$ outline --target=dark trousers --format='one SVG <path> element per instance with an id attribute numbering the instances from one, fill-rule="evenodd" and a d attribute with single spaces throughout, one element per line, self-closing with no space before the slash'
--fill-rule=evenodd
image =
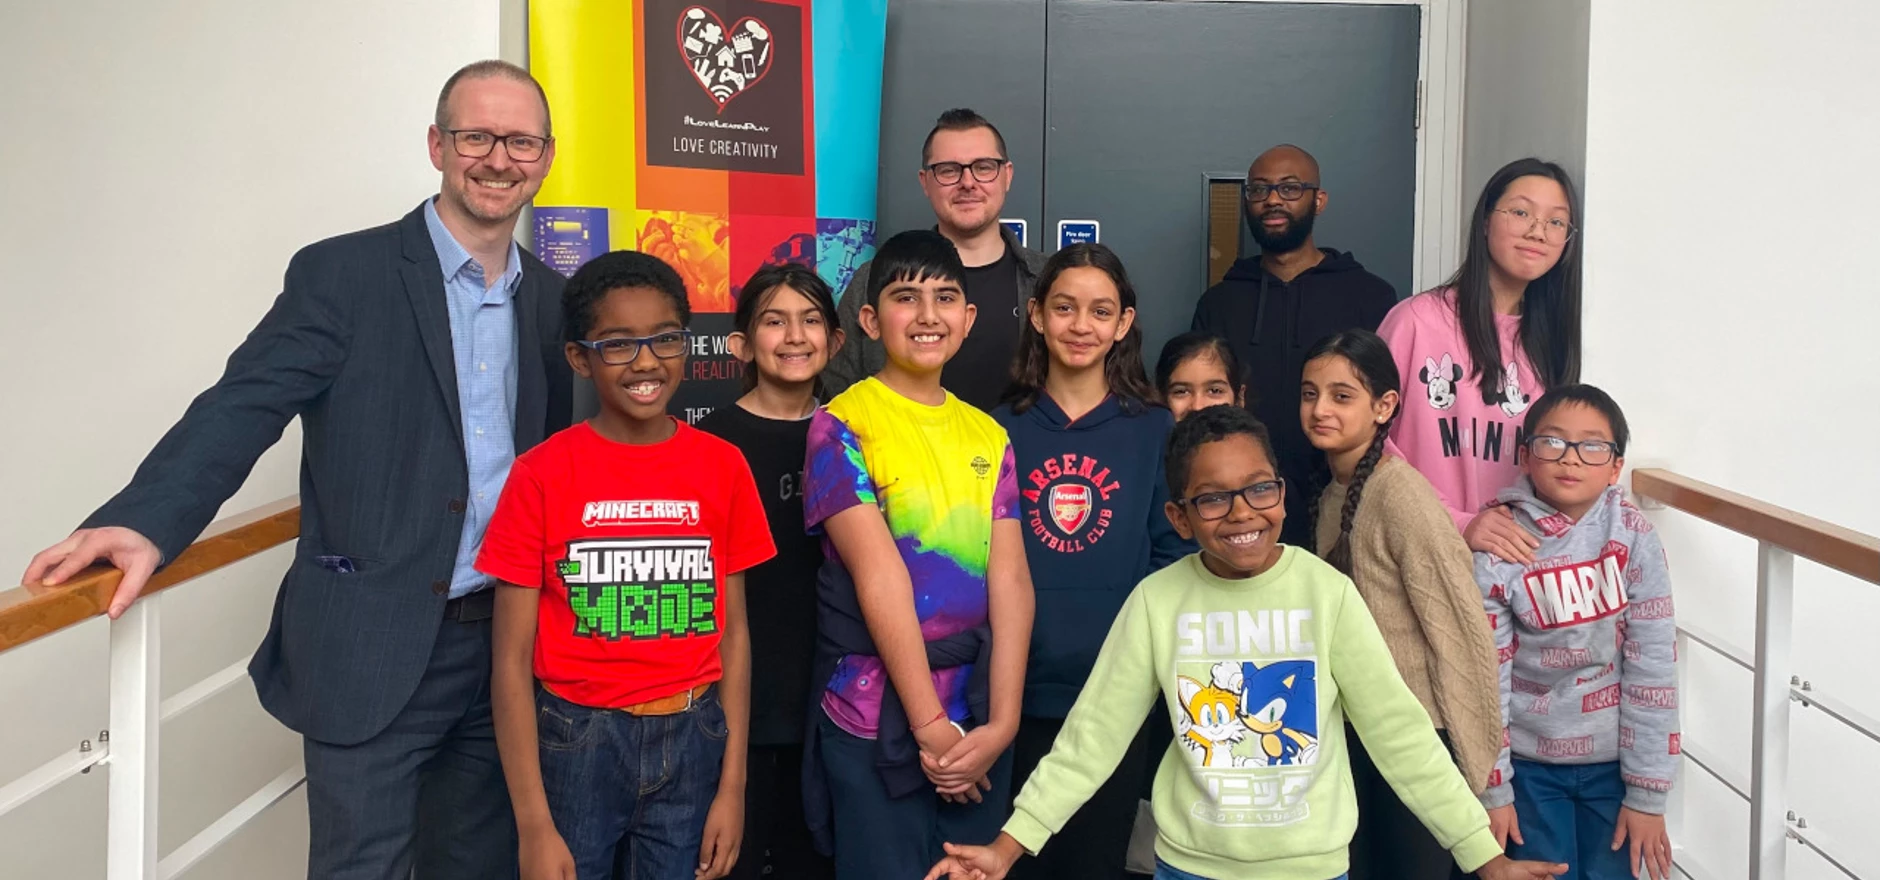
<path id="1" fill-rule="evenodd" d="M 733 880 L 831 880 L 834 876 L 834 861 L 817 853 L 808 830 L 803 805 L 801 781 L 803 745 L 751 746 L 747 761 L 746 801 L 744 828 L 739 860 L 729 876 Z"/>
<path id="2" fill-rule="evenodd" d="M 555 826 L 573 856 L 578 880 L 607 880 L 614 876 L 617 854 L 628 878 L 691 878 L 699 862 L 704 826 L 720 780 L 728 726 L 715 688 L 698 698 L 690 709 L 670 715 L 642 717 L 611 709 L 585 707 L 537 689 L 539 751 L 545 794 Z"/>
<path id="3" fill-rule="evenodd" d="M 1086 878 L 1090 880 L 1121 880 L 1124 876 L 1128 843 L 1136 816 L 1140 781 L 1148 762 L 1149 724 L 1142 725 L 1112 775 L 1051 839 L 1036 858 L 1021 858 L 1008 875 L 1016 880 L 1053 880 L 1057 878 Z M 1014 740 L 1013 790 L 1016 794 L 1054 744 L 1064 719 L 1023 717 Z"/>
<path id="4" fill-rule="evenodd" d="M 491 621 L 487 619 L 469 622 L 443 620 L 426 670 L 408 704 L 384 731 L 361 743 L 344 747 L 304 738 L 310 830 L 308 877 L 313 880 L 505 880 L 518 875 L 516 830 L 497 751 L 490 705 Z"/>
<path id="5" fill-rule="evenodd" d="M 929 787 L 900 798 L 890 798 L 875 766 L 875 743 L 844 732 L 825 716 L 820 719 L 823 756 L 834 807 L 836 874 L 840 880 L 918 880 L 943 856 L 942 842 L 985 844 L 995 839 L 1009 814 L 1012 755 L 1010 748 L 994 763 L 988 775 L 993 788 L 981 792 L 982 803 L 956 804 L 944 801 Z"/>
<path id="6" fill-rule="evenodd" d="M 1525 843 L 1509 843 L 1509 857 L 1569 864 L 1561 880 L 1630 880 L 1633 875 L 1627 864 L 1630 856 L 1629 844 L 1615 852 L 1610 848 L 1625 791 L 1618 761 L 1585 765 L 1553 765 L 1517 759 L 1513 760 L 1513 786 L 1517 819 Z M 1638 877 L 1649 876 L 1641 870 Z"/>
<path id="7" fill-rule="evenodd" d="M 1369 755 L 1355 730 L 1346 725 L 1346 741 L 1358 810 L 1358 824 L 1350 846 L 1350 880 L 1460 880 L 1470 877 L 1458 868 L 1451 853 L 1442 846 L 1408 807 L 1404 805 Z M 1439 730 L 1438 734 L 1453 756 L 1453 750 L 1445 733 Z"/>

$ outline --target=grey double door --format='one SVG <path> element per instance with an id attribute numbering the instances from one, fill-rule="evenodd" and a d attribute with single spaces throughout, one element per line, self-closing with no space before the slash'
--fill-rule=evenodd
<path id="1" fill-rule="evenodd" d="M 950 107 L 972 107 L 994 122 L 1005 136 L 1016 176 L 1002 216 L 1026 220 L 1033 249 L 1054 251 L 1058 220 L 1098 220 L 1102 239 L 1124 259 L 1141 299 L 1139 317 L 1151 360 L 1167 338 L 1188 328 L 1195 301 L 1210 281 L 1208 180 L 1215 180 L 1217 197 L 1268 145 L 1296 143 L 1319 158 L 1329 203 L 1314 232 L 1319 245 L 1348 251 L 1405 295 L 1411 292 L 1420 9 L 1416 6 L 1129 0 L 890 0 L 885 59 L 878 204 L 881 236 L 933 224 L 932 212 L 916 183 L 921 145 L 936 116 Z M 1224 233 L 1242 255 L 1257 252 L 1243 231 L 1228 231 L 1226 201 L 1216 201 L 1216 255 Z"/>

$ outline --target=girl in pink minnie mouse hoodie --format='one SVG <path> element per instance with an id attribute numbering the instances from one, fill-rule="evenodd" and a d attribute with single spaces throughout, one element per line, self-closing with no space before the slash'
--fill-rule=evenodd
<path id="1" fill-rule="evenodd" d="M 1549 387 L 1578 382 L 1580 362 L 1580 244 L 1575 220 L 1579 212 L 1578 196 L 1569 175 L 1556 164 L 1524 158 L 1502 168 L 1487 183 L 1476 205 L 1462 265 L 1445 286 L 1407 299 L 1391 310 L 1377 332 L 1389 343 L 1405 384 L 1403 410 L 1391 436 L 1404 458 L 1431 482 L 1472 549 L 1515 562 L 1531 562 L 1539 540 L 1503 511 L 1477 517 L 1501 490 L 1516 483 L 1525 442 L 1521 419 L 1529 403 Z"/>

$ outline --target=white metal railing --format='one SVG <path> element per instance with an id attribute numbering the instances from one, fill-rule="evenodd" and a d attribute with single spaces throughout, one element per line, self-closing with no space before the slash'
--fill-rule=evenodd
<path id="1" fill-rule="evenodd" d="M 164 596 L 160 593 L 140 599 L 109 625 L 109 727 L 100 731 L 97 742 L 87 741 L 0 788 L 0 818 L 65 781 L 100 767 L 107 768 L 107 880 L 174 880 L 231 839 L 236 832 L 305 783 L 304 767 L 297 765 L 283 772 L 167 856 L 158 858 L 158 759 L 161 725 L 244 679 L 246 660 L 227 667 L 166 700 L 160 700 L 160 621 Z"/>
<path id="2" fill-rule="evenodd" d="M 296 763 L 167 855 L 159 858 L 158 815 L 159 749 L 162 725 L 245 679 L 246 660 L 230 665 L 163 701 L 160 692 L 160 639 L 164 593 L 156 592 L 292 539 L 298 530 L 298 508 L 290 498 L 217 522 L 166 570 L 153 579 L 144 596 L 109 624 L 109 722 L 94 741 L 87 740 L 0 788 L 0 818 L 65 782 L 98 767 L 107 769 L 106 880 L 174 880 L 207 857 L 270 807 L 289 796 L 305 782 L 304 767 Z M 0 652 L 94 616 L 117 584 L 116 572 L 90 572 L 61 587 L 6 592 L 0 613 L 25 622 L 0 636 Z"/>
<path id="3" fill-rule="evenodd" d="M 1683 510 L 1759 540 L 1755 635 L 1753 654 L 1698 626 L 1679 623 L 1677 652 L 1681 662 L 1694 643 L 1751 672 L 1753 679 L 1752 751 L 1749 779 L 1740 778 L 1715 756 L 1685 735 L 1680 745 L 1686 763 L 1709 775 L 1746 802 L 1750 809 L 1749 880 L 1786 880 L 1788 841 L 1796 841 L 1853 880 L 1880 880 L 1880 875 L 1864 876 L 1849 865 L 1845 849 L 1837 848 L 1819 827 L 1812 827 L 1789 806 L 1789 760 L 1792 704 L 1799 704 L 1880 744 L 1880 722 L 1823 692 L 1792 671 L 1795 552 L 1787 544 L 1805 543 L 1816 549 L 1831 542 L 1832 557 L 1817 560 L 1872 583 L 1880 583 L 1880 540 L 1755 501 L 1756 510 L 1743 514 L 1744 498 L 1667 472 L 1644 469 L 1634 474 L 1633 489 L 1640 498 Z M 1694 880 L 1708 880 L 1711 875 L 1680 849 L 1675 870 Z M 1818 525 L 1833 533 L 1820 542 L 1792 540 L 1799 530 L 1815 529 Z"/>

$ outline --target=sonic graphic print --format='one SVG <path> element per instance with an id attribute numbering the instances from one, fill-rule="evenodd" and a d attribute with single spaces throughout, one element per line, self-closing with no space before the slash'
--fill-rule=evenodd
<path id="1" fill-rule="evenodd" d="M 1318 753 L 1317 663 L 1315 659 L 1257 660 L 1232 659 L 1176 662 L 1178 710 L 1175 721 L 1178 742 L 1198 785 L 1210 798 L 1193 806 L 1194 817 L 1220 826 L 1280 826 L 1304 820 L 1311 812 L 1304 796 L 1314 776 Z"/>

